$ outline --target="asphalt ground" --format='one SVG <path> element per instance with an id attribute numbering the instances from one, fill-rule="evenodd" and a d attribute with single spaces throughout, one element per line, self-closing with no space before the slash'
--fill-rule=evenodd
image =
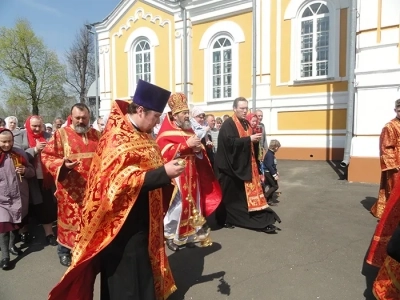
<path id="1" fill-rule="evenodd" d="M 294 161 L 279 161 L 280 185 L 281 196 L 277 200 L 277 205 L 273 207 L 283 221 L 278 226 L 283 230 L 274 235 L 237 228 L 214 230 L 211 234 L 213 245 L 206 248 L 183 249 L 174 253 L 167 251 L 178 289 L 168 300 L 192 299 L 271 300 L 306 300 L 315 299 L 344 300 L 373 299 L 370 292 L 370 287 L 376 273 L 376 269 L 364 264 L 364 258 L 377 222 L 369 212 L 378 192 L 378 186 L 372 184 L 350 183 L 342 179 L 343 173 L 336 162 Z M 14 260 L 14 269 L 7 271 L 0 271 L 0 300 L 46 300 L 48 293 L 59 280 L 66 269 L 59 263 L 55 247 L 45 245 L 45 239 L 41 226 L 32 226 L 35 237 L 29 247 L 23 245 L 24 255 Z M 95 288 L 95 299 L 99 299 L 99 284 L 97 280 Z"/>

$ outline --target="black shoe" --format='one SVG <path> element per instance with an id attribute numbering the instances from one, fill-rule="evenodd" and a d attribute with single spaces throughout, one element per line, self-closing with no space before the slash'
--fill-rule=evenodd
<path id="1" fill-rule="evenodd" d="M 64 266 L 69 267 L 71 264 L 71 259 L 70 255 L 62 255 L 64 256 L 60 256 L 60 264 Z"/>
<path id="2" fill-rule="evenodd" d="M 229 223 L 225 223 L 224 226 L 226 228 L 232 229 L 236 227 L 235 226 Z"/>
<path id="3" fill-rule="evenodd" d="M 19 256 L 23 254 L 23 251 L 16 246 L 15 245 L 9 249 L 9 252 L 15 256 Z"/>
<path id="4" fill-rule="evenodd" d="M 168 248 L 172 251 L 177 252 L 175 251 L 179 251 L 179 246 L 174 243 L 172 239 L 168 239 L 167 241 L 166 239 L 166 244 Z"/>
<path id="5" fill-rule="evenodd" d="M 272 234 L 277 233 L 277 231 L 276 233 L 277 227 L 273 225 L 269 225 L 265 227 L 262 231 L 266 233 Z"/>
<path id="6" fill-rule="evenodd" d="M 29 232 L 24 232 L 26 233 L 21 233 L 20 236 L 20 241 L 25 244 L 29 243 L 31 240 L 31 238 Z"/>
<path id="7" fill-rule="evenodd" d="M 6 259 L 2 259 L 0 263 L 1 268 L 4 270 L 9 270 L 10 268 L 10 258 L 4 258 Z"/>
<path id="8" fill-rule="evenodd" d="M 276 206 L 277 204 L 271 200 L 266 203 L 270 206 Z"/>
<path id="9" fill-rule="evenodd" d="M 50 234 L 51 235 L 46 236 L 46 240 L 49 245 L 56 246 L 58 245 L 56 238 L 54 235 Z"/>

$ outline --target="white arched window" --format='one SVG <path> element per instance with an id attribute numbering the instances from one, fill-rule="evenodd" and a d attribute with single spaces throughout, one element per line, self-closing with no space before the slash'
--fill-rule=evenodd
<path id="1" fill-rule="evenodd" d="M 284 20 L 291 20 L 292 31 L 291 48 L 291 57 L 290 61 L 291 67 L 291 82 L 300 84 L 304 81 L 343 80 L 339 77 L 340 47 L 341 41 L 340 39 L 341 25 L 340 14 L 341 8 L 347 7 L 343 1 L 337 0 L 291 0 L 285 11 Z"/>
<path id="2" fill-rule="evenodd" d="M 218 37 L 212 44 L 212 65 L 210 77 L 212 78 L 212 99 L 221 99 L 232 98 L 232 53 L 233 52 L 231 40 L 227 37 Z"/>
<path id="3" fill-rule="evenodd" d="M 139 79 L 149 82 L 151 82 L 152 78 L 151 69 L 152 71 L 151 50 L 149 42 L 145 39 L 140 39 L 133 47 L 134 69 L 135 79 L 135 83 L 137 83 Z"/>
<path id="4" fill-rule="evenodd" d="M 330 56 L 330 18 L 328 6 L 320 2 L 315 2 L 306 6 L 303 10 L 299 19 L 300 27 L 300 66 L 300 78 L 317 78 L 326 77 L 330 74 L 329 69 L 329 63 L 332 58 Z"/>
<path id="5" fill-rule="evenodd" d="M 138 78 L 152 83 L 154 83 L 155 78 L 155 47 L 159 46 L 159 42 L 157 34 L 151 29 L 147 27 L 138 27 L 129 36 L 125 44 L 124 52 L 128 55 L 128 95 L 130 96 L 134 95 Z"/>
<path id="6" fill-rule="evenodd" d="M 241 70 L 239 70 L 239 44 L 245 42 L 245 36 L 241 27 L 236 23 L 232 21 L 220 21 L 210 26 L 204 33 L 200 42 L 199 49 L 204 49 L 204 102 L 210 101 L 214 102 L 231 100 L 239 95 L 239 74 Z"/>

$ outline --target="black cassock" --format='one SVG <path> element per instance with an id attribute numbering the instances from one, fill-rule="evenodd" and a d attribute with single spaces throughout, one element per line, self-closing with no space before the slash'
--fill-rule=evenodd
<path id="1" fill-rule="evenodd" d="M 156 300 L 153 275 L 148 251 L 149 233 L 149 201 L 148 192 L 166 185 L 171 184 L 171 180 L 166 173 L 164 166 L 146 173 L 143 186 L 137 199 L 120 231 L 110 244 L 102 251 L 100 256 L 101 262 L 101 300 Z"/>
<path id="2" fill-rule="evenodd" d="M 220 206 L 217 210 L 216 215 L 218 224 L 223 225 L 226 223 L 240 227 L 258 230 L 264 229 L 266 226 L 271 225 L 280 220 L 276 213 L 269 207 L 261 211 L 251 212 L 248 211 L 247 198 L 245 190 L 244 181 L 251 181 L 252 171 L 251 157 L 252 153 L 251 148 L 251 141 L 250 137 L 246 137 L 240 138 L 239 133 L 232 118 L 228 118 L 221 126 L 218 137 L 218 147 L 215 162 L 218 173 L 218 178 L 222 191 L 222 201 Z M 243 120 L 241 124 L 246 130 L 248 124 Z M 258 147 L 255 144 L 255 154 L 257 158 Z"/>

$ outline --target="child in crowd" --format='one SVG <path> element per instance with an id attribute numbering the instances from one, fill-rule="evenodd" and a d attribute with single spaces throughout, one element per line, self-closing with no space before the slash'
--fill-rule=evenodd
<path id="1" fill-rule="evenodd" d="M 265 156 L 263 161 L 264 175 L 264 179 L 265 185 L 269 187 L 265 192 L 265 197 L 267 198 L 268 204 L 273 204 L 272 200 L 274 193 L 278 190 L 279 186 L 278 187 L 279 174 L 277 168 L 277 162 L 275 154 L 279 149 L 281 145 L 279 141 L 274 139 L 270 141 L 268 150 Z"/>
<path id="2" fill-rule="evenodd" d="M 4 271 L 10 268 L 10 253 L 17 256 L 23 253 L 15 244 L 15 238 L 18 233 L 19 228 L 23 226 L 28 213 L 29 199 L 29 190 L 27 178 L 31 178 L 35 176 L 35 171 L 32 165 L 28 162 L 28 158 L 24 151 L 14 147 L 13 135 L 11 131 L 4 128 L 0 128 L 0 244 L 2 259 L 0 262 L 0 266 Z"/>

